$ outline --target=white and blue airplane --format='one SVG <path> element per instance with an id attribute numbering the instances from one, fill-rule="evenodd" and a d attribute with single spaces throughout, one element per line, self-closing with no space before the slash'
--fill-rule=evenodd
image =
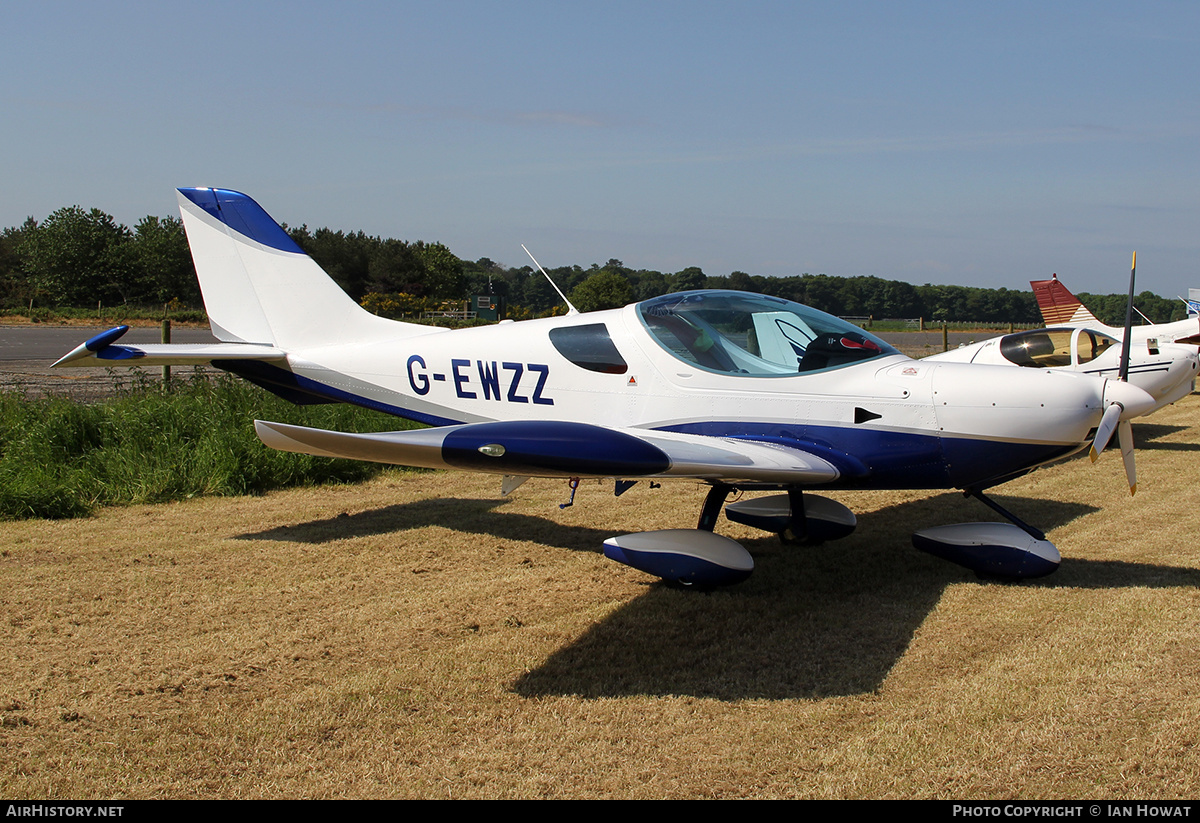
<path id="1" fill-rule="evenodd" d="M 1059 326 L 1016 332 L 969 344 L 927 357 L 929 362 L 956 362 L 1070 370 L 1102 377 L 1119 378 L 1122 361 L 1121 339 L 1099 329 L 1087 327 Z M 1200 367 L 1200 356 L 1196 345 L 1162 342 L 1151 336 L 1132 343 L 1127 365 L 1129 382 L 1148 392 L 1155 400 L 1155 409 L 1177 402 L 1194 391 L 1196 377 Z M 1124 330 L 1114 329 L 1119 335 Z"/>
<path id="2" fill-rule="evenodd" d="M 173 365 L 212 364 L 296 402 L 348 402 L 429 425 L 419 430 L 355 434 L 255 421 L 259 439 L 272 448 L 308 454 L 503 475 L 506 494 L 526 477 L 614 478 L 618 494 L 641 479 L 690 478 L 710 485 L 696 527 L 615 536 L 604 542 L 605 555 L 673 583 L 706 587 L 740 582 L 752 572 L 754 560 L 738 542 L 713 532 L 720 515 L 795 540 L 818 542 L 846 536 L 855 528 L 855 515 L 839 503 L 811 492 L 820 489 L 963 489 L 1013 522 L 946 525 L 916 533 L 914 545 L 986 575 L 1035 578 L 1058 567 L 1060 554 L 1042 533 L 999 507 L 984 491 L 1084 448 L 1154 407 L 1154 397 L 1124 381 L 1056 371 L 913 360 L 855 326 L 800 304 L 756 294 L 710 290 L 665 295 L 618 309 L 454 330 L 394 321 L 371 314 L 351 300 L 253 199 L 230 189 L 179 189 L 179 204 L 216 344 L 122 345 L 123 326 L 98 334 L 59 360 L 55 366 Z M 724 505 L 733 490 L 773 491 L 777 494 Z"/>

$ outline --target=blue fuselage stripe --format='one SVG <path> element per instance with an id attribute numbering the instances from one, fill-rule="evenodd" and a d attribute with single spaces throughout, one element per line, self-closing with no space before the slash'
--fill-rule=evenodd
<path id="1" fill-rule="evenodd" d="M 834 464 L 842 474 L 826 488 L 874 488 L 893 489 L 986 487 L 1029 471 L 1033 467 L 1078 451 L 1083 444 L 1031 444 L 861 428 L 805 424 L 788 425 L 745 421 L 710 421 L 662 427 L 667 431 L 770 442 L 820 457 Z"/>

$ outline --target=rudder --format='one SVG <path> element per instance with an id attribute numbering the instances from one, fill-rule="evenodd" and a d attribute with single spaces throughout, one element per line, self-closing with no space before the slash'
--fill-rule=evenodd
<path id="1" fill-rule="evenodd" d="M 1102 325 L 1098 319 L 1053 275 L 1050 280 L 1029 281 L 1040 309 L 1044 323 L 1048 326 L 1082 324 L 1095 326 Z"/>

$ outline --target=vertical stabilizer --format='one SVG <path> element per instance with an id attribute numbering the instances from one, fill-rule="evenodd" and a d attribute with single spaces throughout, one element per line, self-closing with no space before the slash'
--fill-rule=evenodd
<path id="1" fill-rule="evenodd" d="M 1183 301 L 1187 307 L 1187 318 L 1200 317 L 1200 289 L 1190 288 L 1188 298 Z"/>
<path id="2" fill-rule="evenodd" d="M 1029 281 L 1038 303 L 1044 322 L 1047 326 L 1064 325 L 1084 325 L 1095 327 L 1104 325 L 1058 280 L 1056 273 L 1050 280 Z"/>
<path id="3" fill-rule="evenodd" d="M 253 199 L 236 191 L 211 188 L 180 188 L 178 194 L 181 213 L 213 333 L 221 341 L 274 345 L 285 349 L 341 343 L 365 342 L 383 337 L 403 336 L 406 329 L 423 333 L 427 328 L 380 318 L 359 306 L 321 269 Z"/>

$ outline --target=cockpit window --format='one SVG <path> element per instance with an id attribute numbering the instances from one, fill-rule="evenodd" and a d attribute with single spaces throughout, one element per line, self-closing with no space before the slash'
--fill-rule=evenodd
<path id="1" fill-rule="evenodd" d="M 1047 368 L 1071 365 L 1073 348 L 1079 364 L 1085 364 L 1094 360 L 1110 347 L 1118 342 L 1116 339 L 1095 331 L 1064 328 L 1039 329 L 1008 335 L 1001 339 L 1000 350 L 1003 357 L 1016 365 L 1038 368 Z"/>
<path id="2" fill-rule="evenodd" d="M 1078 340 L 1078 360 L 1081 364 L 1090 362 L 1099 356 L 1111 346 L 1118 344 L 1116 339 L 1107 335 L 1089 330 L 1085 330 L 1080 333 Z"/>
<path id="3" fill-rule="evenodd" d="M 836 317 L 787 300 L 743 292 L 715 291 L 694 291 L 663 296 L 637 304 L 637 314 L 653 339 L 676 357 L 708 371 L 755 376 L 783 376 L 835 368 L 898 353 L 891 345 Z"/>
<path id="4" fill-rule="evenodd" d="M 1049 368 L 1071 365 L 1071 345 L 1072 329 L 1040 329 L 1005 336 L 1001 341 L 1000 348 L 1003 357 L 1016 365 L 1039 368 Z"/>
<path id="5" fill-rule="evenodd" d="M 625 374 L 629 367 L 614 345 L 604 323 L 555 328 L 549 332 L 550 339 L 556 350 L 569 361 L 582 368 L 595 372 L 613 374 Z"/>

